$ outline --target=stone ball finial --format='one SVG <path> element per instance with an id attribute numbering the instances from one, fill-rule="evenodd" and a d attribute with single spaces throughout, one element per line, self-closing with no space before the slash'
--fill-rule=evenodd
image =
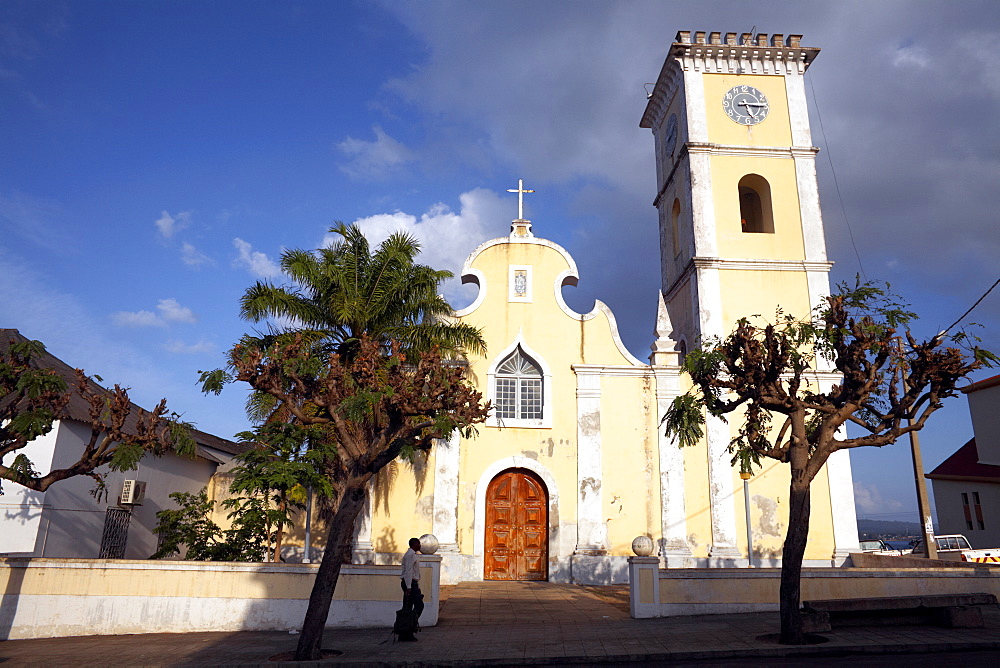
<path id="1" fill-rule="evenodd" d="M 421 547 L 420 552 L 425 555 L 432 555 L 436 553 L 440 545 L 436 536 L 428 533 L 421 536 L 419 539 Z"/>
<path id="2" fill-rule="evenodd" d="M 637 556 L 644 557 L 652 555 L 654 547 L 654 541 L 648 536 L 642 535 L 635 538 L 632 543 L 632 550 Z"/>

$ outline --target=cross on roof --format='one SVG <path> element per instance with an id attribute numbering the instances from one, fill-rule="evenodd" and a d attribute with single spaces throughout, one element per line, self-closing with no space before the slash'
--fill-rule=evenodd
<path id="1" fill-rule="evenodd" d="M 523 179 L 519 179 L 519 184 L 518 189 L 508 189 L 507 192 L 518 193 L 518 220 L 524 220 L 523 207 L 523 193 L 533 193 L 536 191 L 529 189 L 523 189 Z"/>

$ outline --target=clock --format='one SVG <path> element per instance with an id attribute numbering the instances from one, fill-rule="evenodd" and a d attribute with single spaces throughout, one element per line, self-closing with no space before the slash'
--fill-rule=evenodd
<path id="1" fill-rule="evenodd" d="M 678 135 L 678 124 L 676 114 L 672 114 L 668 120 L 664 137 L 664 150 L 667 157 L 672 157 L 675 149 Z"/>
<path id="2" fill-rule="evenodd" d="M 754 125 L 762 122 L 767 116 L 769 109 L 769 102 L 763 93 L 754 87 L 746 85 L 739 85 L 730 89 L 723 98 L 723 107 L 730 119 L 742 125 Z"/>

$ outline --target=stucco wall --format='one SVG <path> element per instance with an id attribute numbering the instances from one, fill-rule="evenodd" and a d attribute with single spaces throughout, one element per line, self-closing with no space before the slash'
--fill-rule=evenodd
<path id="1" fill-rule="evenodd" d="M 996 410 L 1000 403 L 1000 385 L 974 391 L 967 394 L 977 445 L 980 463 L 996 465 L 1000 465 L 1000 411 Z"/>
<path id="2" fill-rule="evenodd" d="M 754 611 L 777 610 L 779 606 L 780 569 L 678 569 L 658 570 L 655 561 L 633 558 L 630 563 L 632 612 L 633 617 L 643 618 L 701 614 L 723 614 Z M 897 569 L 873 569 L 851 568 L 829 569 L 807 568 L 802 571 L 801 600 L 818 600 L 983 592 L 1000 595 L 1000 569 L 973 568 Z"/>
<path id="3" fill-rule="evenodd" d="M 967 537 L 971 546 L 978 549 L 1000 548 L 1000 485 L 977 481 L 933 480 L 934 495 L 937 512 L 937 533 L 942 534 L 961 534 Z M 979 492 L 985 529 L 980 529 L 975 513 L 973 492 Z M 961 498 L 963 493 L 968 495 L 973 528 L 969 528 L 965 518 L 965 508 Z"/>
<path id="4" fill-rule="evenodd" d="M 2 553 L 62 558 L 95 558 L 99 556 L 101 540 L 107 507 L 116 506 L 125 478 L 147 481 L 146 498 L 142 506 L 134 506 L 129 528 L 125 557 L 135 559 L 146 558 L 156 550 L 157 536 L 151 532 L 157 523 L 155 515 L 160 510 L 177 507 L 167 496 L 173 491 L 196 492 L 208 484 L 217 464 L 207 460 L 167 454 L 161 457 L 145 456 L 134 471 L 111 472 L 104 466 L 97 471 L 106 475 L 107 495 L 97 500 L 91 493 L 95 486 L 94 480 L 85 476 L 77 476 L 55 483 L 44 493 L 31 492 L 11 483 L 5 484 L 3 514 L 0 518 L 0 531 L 15 538 L 0 545 Z M 30 444 L 26 450 L 40 472 L 67 467 L 76 462 L 91 431 L 85 425 L 71 421 L 59 421 L 50 433 Z"/>
<path id="5" fill-rule="evenodd" d="M 4 480 L 3 485 L 4 494 L 0 498 L 0 529 L 4 538 L 0 546 L 0 553 L 31 554 L 41 545 L 42 528 L 47 521 L 45 517 L 45 493 L 34 491 Z M 21 452 L 31 460 L 35 469 L 41 472 L 50 472 L 63 422 L 57 422 L 49 433 L 31 441 Z M 11 453 L 6 458 L 5 464 L 10 464 L 17 453 Z"/>
<path id="6" fill-rule="evenodd" d="M 0 639 L 136 633 L 253 630 L 291 630 L 301 628 L 318 565 L 312 564 L 236 564 L 232 563 L 102 560 L 0 559 L 0 591 L 4 591 L 0 613 Z M 348 627 L 391 627 L 401 603 L 398 566 L 343 566 L 326 625 Z M 440 557 L 420 556 L 421 582 L 426 607 L 420 621 L 425 627 L 437 624 L 440 580 Z"/>

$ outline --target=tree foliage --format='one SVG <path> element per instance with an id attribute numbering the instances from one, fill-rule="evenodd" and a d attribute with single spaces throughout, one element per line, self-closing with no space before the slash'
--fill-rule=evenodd
<path id="1" fill-rule="evenodd" d="M 694 385 L 689 392 L 676 398 L 663 419 L 668 434 L 676 436 L 681 447 L 694 445 L 703 437 L 706 415 L 725 420 L 732 413 L 740 416 L 729 447 L 733 464 L 750 473 L 766 457 L 791 465 L 789 525 L 783 549 L 781 596 L 782 643 L 803 643 L 799 601 L 799 579 L 808 531 L 810 484 L 834 452 L 857 447 L 889 445 L 904 434 L 921 429 L 946 398 L 955 395 L 958 383 L 976 369 L 997 363 L 997 356 L 980 348 L 966 332 L 938 334 L 927 340 L 918 340 L 909 329 L 916 317 L 886 286 L 857 282 L 853 287 L 843 284 L 805 321 L 779 311 L 775 323 L 760 325 L 743 318 L 726 338 L 708 341 L 688 354 L 683 367 Z M 861 435 L 850 437 L 844 427 L 850 425 Z"/>
<path id="2" fill-rule="evenodd" d="M 332 245 L 312 251 L 294 249 L 284 252 L 279 263 L 287 283 L 281 286 L 263 280 L 248 288 L 241 300 L 241 317 L 257 324 L 270 319 L 284 321 L 288 325 L 262 337 L 244 336 L 243 344 L 265 347 L 284 333 L 294 332 L 317 347 L 316 353 L 336 353 L 347 360 L 357 353 L 363 334 L 387 347 L 391 340 L 397 343 L 402 353 L 411 357 L 436 347 L 446 356 L 486 351 L 477 328 L 451 321 L 452 308 L 437 291 L 439 284 L 453 275 L 415 262 L 421 247 L 414 237 L 400 232 L 392 234 L 374 250 L 358 227 L 338 223 L 329 230 L 338 238 Z M 233 377 L 220 370 L 203 375 L 207 391 L 217 391 Z"/>
<path id="3" fill-rule="evenodd" d="M 270 552 L 269 545 L 270 535 L 267 516 L 268 508 L 259 498 L 251 498 L 228 515 L 233 525 L 225 531 L 212 520 L 215 503 L 204 488 L 197 494 L 176 491 L 168 496 L 178 504 L 178 509 L 169 509 L 157 512 L 158 525 L 153 530 L 159 537 L 159 548 L 150 558 L 154 559 L 167 558 L 183 554 L 184 560 L 264 562 Z"/>
<path id="4" fill-rule="evenodd" d="M 240 433 L 239 437 L 256 445 L 237 456 L 230 492 L 238 496 L 222 502 L 236 514 L 242 515 L 259 506 L 265 528 L 271 547 L 271 561 L 280 561 L 285 529 L 293 525 L 292 512 L 304 510 L 309 500 L 306 490 L 311 490 L 321 499 L 329 498 L 333 491 L 330 481 L 323 473 L 323 463 L 330 454 L 321 438 L 314 446 L 310 436 L 310 430 L 297 424 L 278 422 L 270 422 L 253 431 Z"/>
<path id="5" fill-rule="evenodd" d="M 115 385 L 113 390 L 104 390 L 80 369 L 75 369 L 69 381 L 55 369 L 43 366 L 39 361 L 46 353 L 42 342 L 12 338 L 0 352 L 0 462 L 13 454 L 9 463 L 0 465 L 0 477 L 36 491 L 44 491 L 55 482 L 79 475 L 89 476 L 97 482 L 95 493 L 103 491 L 104 475 L 96 469 L 106 466 L 113 471 L 133 470 L 147 452 L 159 456 L 170 450 L 192 455 L 196 447 L 188 426 L 167 411 L 165 399 L 151 412 L 132 405 L 126 388 Z M 23 450 L 33 440 L 49 433 L 58 420 L 70 418 L 70 405 L 76 396 L 83 400 L 87 416 L 76 416 L 90 428 L 90 435 L 77 461 L 67 467 L 40 473 Z"/>
<path id="6" fill-rule="evenodd" d="M 225 531 L 212 520 L 216 504 L 203 489 L 200 495 L 176 493 L 170 495 L 180 508 L 157 512 L 158 525 L 154 530 L 160 537 L 160 547 L 151 558 L 163 558 L 182 553 L 187 560 L 239 561 L 280 561 L 285 530 L 294 524 L 293 513 L 305 509 L 310 487 L 318 498 L 328 498 L 333 491 L 328 478 L 322 472 L 323 451 L 318 447 L 309 447 L 309 430 L 294 424 L 268 423 L 255 430 L 241 433 L 236 436 L 252 446 L 235 456 L 229 491 L 232 496 L 218 504 L 228 512 L 231 528 Z"/>

